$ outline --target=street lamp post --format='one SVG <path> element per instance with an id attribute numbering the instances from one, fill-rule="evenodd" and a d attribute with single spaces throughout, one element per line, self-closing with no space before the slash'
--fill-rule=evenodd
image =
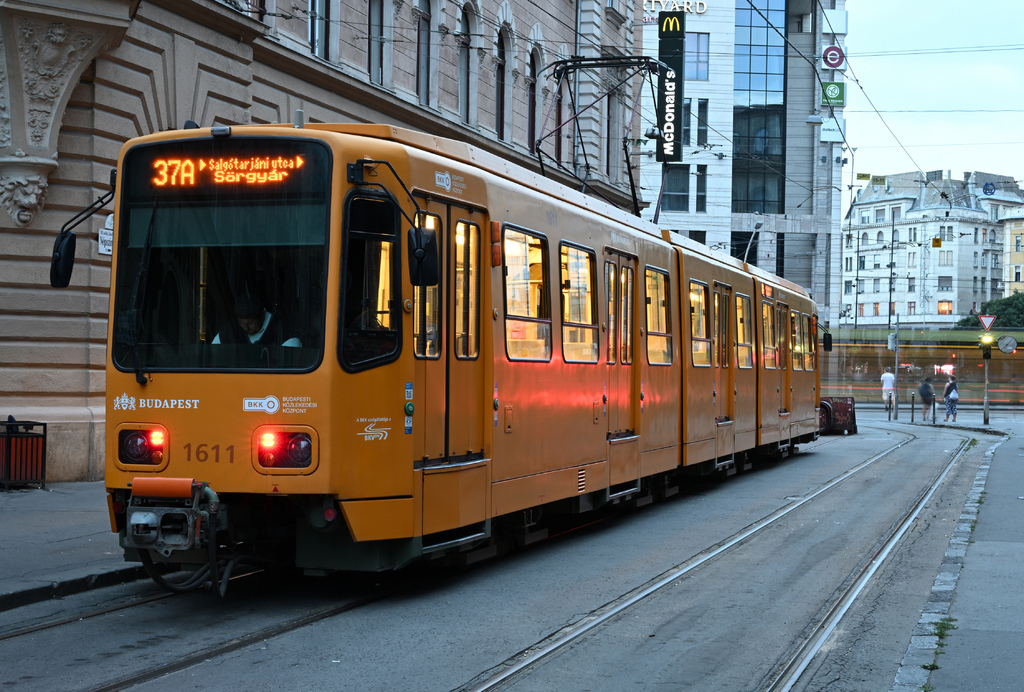
<path id="1" fill-rule="evenodd" d="M 754 237 L 759 229 L 763 226 L 763 222 L 759 221 L 755 223 L 753 231 L 748 239 L 748 242 L 744 253 L 743 262 L 747 263 L 748 254 Z M 756 263 L 756 255 L 755 257 L 755 265 Z"/>

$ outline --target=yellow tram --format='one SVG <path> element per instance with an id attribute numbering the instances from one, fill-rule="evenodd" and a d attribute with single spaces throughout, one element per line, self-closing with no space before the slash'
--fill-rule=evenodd
<path id="1" fill-rule="evenodd" d="M 579 512 L 672 489 L 684 474 L 727 470 L 757 454 L 779 454 L 818 435 L 819 374 L 816 307 L 802 288 L 695 243 L 663 233 L 644 221 L 465 144 L 382 124 L 190 128 L 133 139 L 123 147 L 118 163 L 107 373 L 106 481 L 113 530 L 120 534 L 127 559 L 206 567 L 188 586 L 223 575 L 238 560 L 271 560 L 319 573 L 335 570 L 392 570 L 424 556 L 489 551 L 497 534 L 535 535 L 542 511 Z"/>

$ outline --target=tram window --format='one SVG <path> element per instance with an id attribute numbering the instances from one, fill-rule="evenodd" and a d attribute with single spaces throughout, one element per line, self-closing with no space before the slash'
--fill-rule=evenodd
<path id="1" fill-rule="evenodd" d="M 715 321 L 714 330 L 715 338 L 714 351 L 715 367 L 729 368 L 730 363 L 728 347 L 729 337 L 729 332 L 728 328 L 729 288 L 724 286 L 718 286 L 721 292 L 717 290 L 714 294 L 714 309 Z"/>
<path id="2" fill-rule="evenodd" d="M 634 318 L 633 312 L 635 283 L 634 278 L 634 271 L 632 267 L 622 267 L 620 271 L 620 286 L 619 291 L 620 301 L 619 305 L 621 342 L 620 353 L 620 363 L 626 365 L 631 364 L 633 360 L 633 346 L 632 342 Z"/>
<path id="3" fill-rule="evenodd" d="M 479 225 L 460 221 L 456 224 L 455 247 L 455 276 L 454 280 L 455 298 L 455 326 L 455 356 L 460 359 L 472 359 L 479 356 Z"/>
<path id="4" fill-rule="evenodd" d="M 804 354 L 804 366 L 806 370 L 811 371 L 816 369 L 817 351 L 817 334 L 816 321 L 814 317 L 809 315 L 803 315 L 805 327 L 803 336 L 805 341 Z"/>
<path id="5" fill-rule="evenodd" d="M 516 360 L 549 360 L 551 356 L 551 337 L 550 294 L 546 276 L 547 256 L 547 242 L 544 238 L 506 227 L 504 239 L 505 309 L 506 347 L 509 358 Z"/>
<path id="6" fill-rule="evenodd" d="M 413 311 L 415 355 L 420 358 L 436 359 L 440 357 L 441 347 L 441 282 L 434 286 L 415 286 L 413 291 L 414 305 Z M 427 230 L 433 230 L 441 236 L 441 218 L 434 214 L 418 214 L 416 224 Z M 443 267 L 443 256 L 440 260 Z"/>
<path id="7" fill-rule="evenodd" d="M 605 262 L 606 315 L 607 337 L 606 362 L 610 364 L 616 363 L 618 342 L 617 335 L 618 320 L 617 311 L 618 289 L 617 282 L 617 265 L 613 262 Z"/>
<path id="8" fill-rule="evenodd" d="M 395 239 L 398 214 L 392 202 L 382 199 L 357 197 L 350 200 L 347 206 L 343 275 L 341 338 L 339 346 L 343 365 L 352 370 L 359 370 L 397 358 L 399 344 L 397 298 L 400 294 L 396 284 L 400 274 Z"/>
<path id="9" fill-rule="evenodd" d="M 802 370 L 804 361 L 805 341 L 803 334 L 803 328 L 799 312 L 793 310 L 790 314 L 790 350 L 793 370 Z"/>
<path id="10" fill-rule="evenodd" d="M 753 368 L 753 328 L 751 300 L 748 296 L 736 296 L 736 328 L 737 338 L 736 347 L 737 367 L 744 368 Z"/>
<path id="11" fill-rule="evenodd" d="M 563 357 L 566 361 L 579 362 L 598 362 L 598 331 L 596 321 L 594 281 L 594 268 L 596 260 L 593 252 L 563 244 L 560 249 Z"/>
<path id="12" fill-rule="evenodd" d="M 693 365 L 700 367 L 709 367 L 711 363 L 711 342 L 708 322 L 710 315 L 708 309 L 708 286 L 691 281 L 689 287 L 691 339 L 691 348 Z"/>
<path id="13" fill-rule="evenodd" d="M 646 311 L 648 336 L 647 341 L 648 362 L 653 365 L 668 365 L 672 363 L 672 346 L 671 327 L 669 315 L 669 278 L 666 273 L 649 268 L 646 269 Z"/>
<path id="14" fill-rule="evenodd" d="M 762 306 L 762 348 L 763 366 L 767 369 L 777 369 L 777 338 L 774 307 L 770 301 L 763 301 Z"/>

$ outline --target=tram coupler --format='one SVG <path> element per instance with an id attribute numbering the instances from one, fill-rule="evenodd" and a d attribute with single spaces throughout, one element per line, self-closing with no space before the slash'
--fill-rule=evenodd
<path id="1" fill-rule="evenodd" d="M 219 498 L 207 483 L 185 478 L 146 477 L 135 477 L 130 487 L 132 494 L 128 508 L 124 547 L 140 550 L 152 550 L 167 558 L 174 552 L 200 548 L 207 544 L 216 531 L 216 526 L 211 527 L 211 520 L 216 523 L 220 509 Z"/>

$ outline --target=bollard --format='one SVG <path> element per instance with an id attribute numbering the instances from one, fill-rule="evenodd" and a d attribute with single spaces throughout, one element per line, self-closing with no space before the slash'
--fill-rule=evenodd
<path id="1" fill-rule="evenodd" d="M 911 423 L 914 423 L 915 415 L 915 392 L 911 391 Z"/>

